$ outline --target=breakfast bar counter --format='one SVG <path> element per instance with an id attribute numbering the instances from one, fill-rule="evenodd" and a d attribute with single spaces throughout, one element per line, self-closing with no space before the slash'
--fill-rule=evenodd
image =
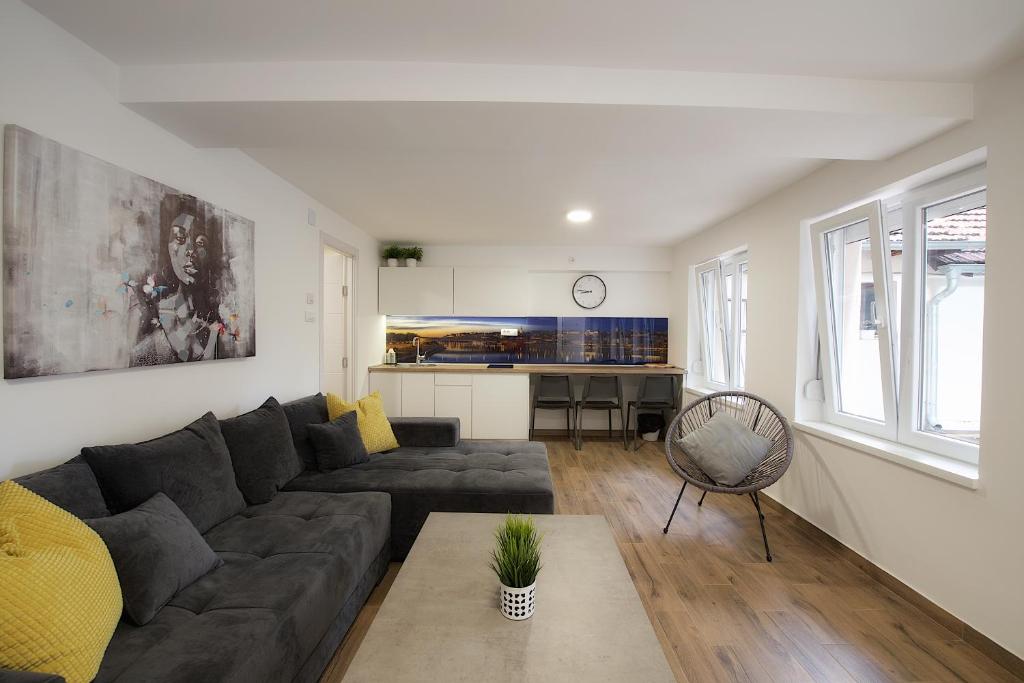
<path id="1" fill-rule="evenodd" d="M 426 362 L 421 364 L 405 363 L 395 365 L 387 364 L 380 364 L 368 367 L 369 372 L 413 372 L 477 374 L 482 373 L 493 374 L 548 374 L 593 375 L 607 374 L 612 375 L 686 375 L 686 369 L 677 366 L 665 364 L 625 365 L 573 363 L 567 364 L 536 364 L 532 363 L 514 364 L 510 367 L 490 367 L 486 364 L 464 363 L 434 363 Z"/>

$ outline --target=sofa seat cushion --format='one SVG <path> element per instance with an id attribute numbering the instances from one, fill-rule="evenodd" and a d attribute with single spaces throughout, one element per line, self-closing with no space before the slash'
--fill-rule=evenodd
<path id="1" fill-rule="evenodd" d="M 553 493 L 546 448 L 542 443 L 518 441 L 483 441 L 463 440 L 457 446 L 440 448 L 404 447 L 370 457 L 368 462 L 329 472 L 304 472 L 286 485 L 285 490 L 329 491 L 334 492 L 387 491 L 392 499 L 392 546 L 396 558 L 403 558 L 431 511 L 553 513 Z"/>
<path id="2" fill-rule="evenodd" d="M 164 681 L 291 681 L 319 641 L 388 539 L 391 505 L 387 494 L 370 492 L 343 495 L 309 492 L 279 493 L 268 503 L 251 507 L 211 529 L 204 537 L 225 564 L 184 589 L 143 628 L 120 623 L 98 676 L 97 681 L 159 680 Z"/>

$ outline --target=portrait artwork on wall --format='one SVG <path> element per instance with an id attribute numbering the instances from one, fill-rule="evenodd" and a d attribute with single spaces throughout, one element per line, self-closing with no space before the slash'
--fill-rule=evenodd
<path id="1" fill-rule="evenodd" d="M 6 379 L 255 356 L 255 311 L 254 222 L 180 191 L 10 124 L 4 128 L 3 233 L 3 330 L 4 375 Z"/>

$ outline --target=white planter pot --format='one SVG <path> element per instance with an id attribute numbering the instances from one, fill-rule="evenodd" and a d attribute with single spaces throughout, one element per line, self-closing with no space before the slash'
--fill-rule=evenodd
<path id="1" fill-rule="evenodd" d="M 396 258 L 387 258 L 386 261 L 388 267 L 397 267 L 398 265 L 398 259 Z"/>
<path id="2" fill-rule="evenodd" d="M 502 615 L 511 620 L 525 620 L 533 615 L 535 607 L 536 581 L 529 586 L 522 588 L 512 588 L 499 583 L 499 605 Z"/>
<path id="3" fill-rule="evenodd" d="M 418 264 L 418 260 L 414 258 L 409 258 L 405 259 L 405 265 L 408 267 L 417 267 Z"/>

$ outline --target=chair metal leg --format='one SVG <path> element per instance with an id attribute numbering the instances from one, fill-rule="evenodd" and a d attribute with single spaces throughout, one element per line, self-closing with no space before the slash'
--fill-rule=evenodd
<path id="1" fill-rule="evenodd" d="M 607 412 L 608 422 L 608 438 L 610 442 L 613 437 L 612 434 L 612 410 L 610 407 Z"/>
<path id="2" fill-rule="evenodd" d="M 706 496 L 708 492 L 705 490 L 702 494 L 700 499 L 698 503 L 698 506 L 702 506 L 703 501 Z"/>
<path id="3" fill-rule="evenodd" d="M 772 557 L 769 546 L 765 528 L 765 518 L 761 510 L 759 502 L 758 494 L 755 490 L 750 496 L 758 513 L 760 526 L 762 534 L 766 555 L 766 559 L 768 562 L 772 562 Z"/>
<path id="4" fill-rule="evenodd" d="M 582 430 L 581 426 L 582 408 L 577 405 L 574 414 L 574 444 L 577 451 L 581 450 L 582 446 Z"/>
<path id="5" fill-rule="evenodd" d="M 571 417 L 572 409 L 567 407 L 566 410 L 566 426 L 567 438 L 571 440 L 573 432 L 571 425 Z"/>
<path id="6" fill-rule="evenodd" d="M 635 419 L 633 427 L 633 449 L 634 451 L 638 450 L 638 435 L 639 413 L 639 405 L 635 412 Z"/>
<path id="7" fill-rule="evenodd" d="M 682 497 L 688 482 L 684 481 L 684 482 L 676 501 L 665 528 L 663 530 L 663 534 L 667 534 L 675 513 L 677 509 Z"/>
<path id="8" fill-rule="evenodd" d="M 532 405 L 529 432 L 529 441 L 534 439 L 536 411 L 537 409 L 536 405 Z"/>
<path id="9" fill-rule="evenodd" d="M 627 422 L 628 424 L 627 414 L 624 409 L 620 408 L 620 417 L 622 429 L 622 433 L 623 447 L 625 451 L 627 448 Z"/>

